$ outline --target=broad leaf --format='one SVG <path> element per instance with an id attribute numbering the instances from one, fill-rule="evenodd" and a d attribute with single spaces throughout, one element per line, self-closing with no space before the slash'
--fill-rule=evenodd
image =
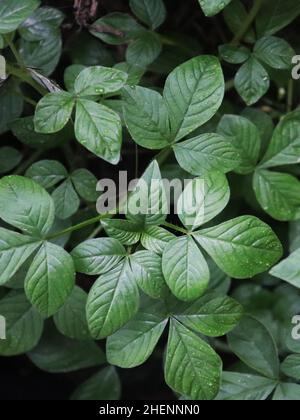
<path id="1" fill-rule="evenodd" d="M 299 268 L 300 248 L 294 252 L 287 258 L 271 269 L 270 274 L 287 282 L 300 289 L 300 266 Z"/>
<path id="2" fill-rule="evenodd" d="M 199 0 L 200 5 L 202 8 L 206 16 L 213 16 L 217 14 L 223 10 L 232 0 Z"/>
<path id="3" fill-rule="evenodd" d="M 46 189 L 49 189 L 65 179 L 68 175 L 66 168 L 58 161 L 52 160 L 43 160 L 38 162 L 37 162 L 30 166 L 26 172 L 26 176 L 32 179 Z"/>
<path id="4" fill-rule="evenodd" d="M 162 264 L 164 276 L 167 283 L 173 294 L 179 299 L 186 301 L 194 300 L 202 295 L 207 288 L 210 276 L 207 264 L 201 252 L 191 236 L 183 236 L 172 241 L 165 247 Z"/>
<path id="5" fill-rule="evenodd" d="M 229 44 L 224 44 L 219 47 L 219 54 L 221 55 L 222 59 L 229 63 L 234 64 L 241 64 L 245 62 L 250 56 L 251 54 L 250 50 L 246 47 L 242 46 L 236 46 Z"/>
<path id="6" fill-rule="evenodd" d="M 210 133 L 212 134 L 203 134 L 195 138 L 181 142 L 173 146 L 176 158 L 180 166 L 189 173 L 196 175 L 202 175 L 208 172 L 215 170 L 225 173 L 229 172 L 239 165 L 240 159 L 237 149 L 233 146 L 229 140 L 218 134 Z"/>
<path id="7" fill-rule="evenodd" d="M 27 296 L 30 301 L 39 311 L 44 317 L 49 317 L 57 312 L 63 305 L 71 293 L 74 286 L 75 272 L 72 259 L 68 253 L 61 248 L 49 242 L 45 242 L 35 257 L 25 279 L 25 291 Z"/>
<path id="8" fill-rule="evenodd" d="M 76 190 L 80 197 L 89 202 L 95 202 L 99 196 L 99 194 L 97 191 L 97 183 L 98 183 L 97 179 L 91 172 L 86 169 L 82 168 L 74 171 L 71 175 L 71 179 Z"/>
<path id="9" fill-rule="evenodd" d="M 195 238 L 199 243 L 213 259 L 216 263 L 225 273 L 234 278 L 242 279 L 252 277 L 267 270 L 275 264 L 280 258 L 282 254 L 282 246 L 279 240 L 270 227 L 255 217 L 251 216 L 241 216 L 214 227 L 198 231 L 193 234 Z"/>
<path id="10" fill-rule="evenodd" d="M 114 333 L 129 321 L 137 312 L 139 305 L 139 293 L 129 261 L 126 259 L 117 266 L 117 267 L 100 277 L 94 284 L 89 294 L 87 304 L 87 316 L 90 332 L 95 339 L 102 339 Z"/>
<path id="11" fill-rule="evenodd" d="M 203 55 L 192 59 L 176 68 L 168 77 L 164 91 L 164 96 L 169 113 L 171 125 L 172 136 L 176 142 L 205 123 L 213 117 L 219 108 L 222 102 L 224 94 L 224 80 L 222 70 L 219 62 L 216 57 Z"/>
<path id="12" fill-rule="evenodd" d="M 255 56 L 271 67 L 277 69 L 287 69 L 291 68 L 292 63 L 292 59 L 295 54 L 295 52 L 291 46 L 284 40 L 280 38 L 271 36 L 259 39 L 255 45 L 254 50 Z"/>
<path id="13" fill-rule="evenodd" d="M 145 31 L 140 33 L 138 38 L 133 41 L 129 45 L 126 52 L 126 61 L 131 65 L 135 65 L 137 62 L 142 68 L 146 68 L 157 59 L 162 51 L 162 45 L 160 39 L 156 33 L 149 31 Z"/>
<path id="14" fill-rule="evenodd" d="M 70 179 L 68 179 L 60 185 L 52 194 L 52 196 L 55 206 L 55 211 L 58 218 L 65 220 L 69 218 L 73 215 L 78 211 L 80 205 L 80 201 L 78 196 L 76 192 Z"/>
<path id="15" fill-rule="evenodd" d="M 53 201 L 47 192 L 37 183 L 27 178 L 19 176 L 8 176 L 0 179 L 0 217 L 6 222 L 30 235 L 38 237 L 45 235 L 51 227 L 54 221 L 54 206 Z"/>
<path id="16" fill-rule="evenodd" d="M 20 24 L 27 19 L 40 4 L 40 0 L 28 0 L 20 2 L 20 0 L 1 0 L 0 9 L 0 33 L 4 34 L 12 32 L 17 29 Z"/>
<path id="17" fill-rule="evenodd" d="M 108 338 L 106 347 L 108 362 L 114 365 L 124 368 L 132 368 L 143 364 L 151 355 L 161 336 L 168 321 L 168 318 L 162 303 L 148 300 L 141 308 L 135 317 L 120 330 Z"/>
<path id="18" fill-rule="evenodd" d="M 166 9 L 163 0 L 130 0 L 130 7 L 133 12 L 140 20 L 151 28 L 154 29 L 158 28 L 164 21 L 166 17 Z"/>
<path id="19" fill-rule="evenodd" d="M 293 401 L 300 400 L 300 385 L 293 383 L 281 383 L 276 389 L 275 393 L 273 397 L 273 400 L 280 400 Z"/>
<path id="20" fill-rule="evenodd" d="M 284 374 L 290 377 L 299 381 L 300 379 L 300 354 L 295 354 L 287 357 L 283 362 L 281 366 L 281 369 Z"/>
<path id="21" fill-rule="evenodd" d="M 141 232 L 141 227 L 139 224 L 126 220 L 110 219 L 102 220 L 101 223 L 107 235 L 118 240 L 121 244 L 126 245 L 134 245 L 140 240 Z"/>
<path id="22" fill-rule="evenodd" d="M 162 254 L 167 244 L 174 239 L 175 239 L 175 235 L 163 228 L 155 226 L 150 226 L 145 229 L 142 234 L 141 239 L 141 243 L 143 247 L 150 251 L 154 252 L 158 254 Z"/>
<path id="23" fill-rule="evenodd" d="M 210 346 L 198 336 L 182 325 L 175 320 L 171 321 L 169 336 L 165 366 L 165 378 L 168 385 L 175 391 L 189 397 L 194 400 L 213 400 L 218 393 L 220 384 L 222 367 L 222 362 L 220 358 Z"/>

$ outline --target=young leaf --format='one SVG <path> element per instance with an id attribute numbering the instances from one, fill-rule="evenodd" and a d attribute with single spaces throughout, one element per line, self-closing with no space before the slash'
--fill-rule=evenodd
<path id="1" fill-rule="evenodd" d="M 42 160 L 31 165 L 26 172 L 26 176 L 32 179 L 46 189 L 49 189 L 68 177 L 68 173 L 66 169 L 59 161 L 51 160 Z"/>
<path id="2" fill-rule="evenodd" d="M 0 314 L 5 317 L 6 323 L 6 340 L 0 340 L 0 356 L 13 356 L 25 353 L 35 347 L 40 339 L 43 329 L 43 319 L 39 313 L 32 307 L 22 291 L 10 291 L 5 297 L 0 300 Z"/>
<path id="3" fill-rule="evenodd" d="M 35 114 L 34 121 L 35 130 L 39 133 L 55 133 L 63 129 L 69 120 L 71 116 L 73 110 L 74 104 L 74 100 L 71 94 L 62 91 L 60 92 L 50 93 L 48 94 L 40 100 L 36 108 Z"/>
<path id="4" fill-rule="evenodd" d="M 77 100 L 75 126 L 75 134 L 78 141 L 87 149 L 97 156 L 102 158 L 110 163 L 115 164 L 119 163 L 122 137 L 122 130 L 120 117 L 116 113 L 105 106 L 89 100 L 82 99 Z"/>
<path id="5" fill-rule="evenodd" d="M 162 25 L 166 17 L 166 9 L 163 0 L 130 0 L 130 7 L 134 14 L 144 23 L 154 30 L 155 29 Z"/>
<path id="6" fill-rule="evenodd" d="M 33 238 L 29 236 L 25 236 L 15 232 L 0 228 L 0 285 L 7 283 L 17 272 L 39 246 L 40 242 Z"/>
<path id="7" fill-rule="evenodd" d="M 248 106 L 252 105 L 259 101 L 264 94 L 269 90 L 270 84 L 270 79 L 268 74 L 263 66 L 254 57 L 250 57 L 242 66 L 237 73 L 234 80 L 235 86 L 239 94 Z"/>
<path id="8" fill-rule="evenodd" d="M 20 24 L 27 19 L 40 4 L 40 0 L 28 0 L 21 2 L 21 4 L 19 0 L 1 0 L 0 7 L 0 33 L 4 34 L 12 32 L 17 29 Z"/>
<path id="9" fill-rule="evenodd" d="M 251 216 L 242 216 L 221 224 L 218 226 L 195 232 L 193 236 L 212 258 L 221 269 L 231 277 L 241 279 L 252 277 L 267 270 L 271 267 L 279 260 L 282 255 L 282 246 L 279 240 L 270 227 L 255 217 Z"/>
<path id="10" fill-rule="evenodd" d="M 279 363 L 278 352 L 273 338 L 270 333 L 263 324 L 254 318 L 249 316 L 245 316 L 233 332 L 228 335 L 228 340 L 230 347 L 237 356 L 247 365 L 251 368 L 257 371 L 268 378 L 278 379 L 279 373 Z"/>
<path id="11" fill-rule="evenodd" d="M 25 291 L 27 296 L 30 301 L 44 317 L 49 317 L 57 312 L 63 305 L 71 293 L 74 287 L 75 271 L 73 261 L 69 254 L 60 247 L 49 242 L 45 242 L 35 257 L 25 279 Z"/>
<path id="12" fill-rule="evenodd" d="M 261 141 L 259 132 L 256 126 L 246 118 L 234 115 L 225 115 L 221 120 L 218 126 L 218 133 L 229 139 L 233 145 L 239 152 L 241 160 L 240 164 L 235 168 L 235 172 L 242 174 L 252 173 L 255 168 L 259 158 L 261 147 Z"/>
<path id="13" fill-rule="evenodd" d="M 278 386 L 273 397 L 273 400 L 280 400 L 293 401 L 300 400 L 300 385 L 293 383 L 282 383 L 278 385 Z"/>
<path id="14" fill-rule="evenodd" d="M 110 271 L 121 262 L 126 255 L 126 251 L 122 244 L 115 239 L 109 238 L 101 238 L 97 239 L 91 239 L 81 243 L 71 252 L 75 265 L 76 271 L 82 273 L 90 275 L 99 275 Z"/>
<path id="15" fill-rule="evenodd" d="M 270 273 L 271 275 L 281 279 L 300 289 L 300 269 L 299 264 L 300 252 L 300 248 L 294 252 L 287 258 L 271 269 Z"/>
<path id="16" fill-rule="evenodd" d="M 148 295 L 153 298 L 162 298 L 167 290 L 162 271 L 162 257 L 150 251 L 138 251 L 132 255 L 130 259 L 133 273 L 140 288 Z"/>
<path id="17" fill-rule="evenodd" d="M 211 119 L 215 114 L 219 108 L 222 102 L 224 94 L 224 79 L 220 63 L 216 57 L 203 55 L 194 58 L 179 66 L 168 76 L 164 91 L 164 96 L 169 114 L 172 132 L 172 136 L 176 142 L 181 139 Z"/>
<path id="18" fill-rule="evenodd" d="M 217 14 L 223 10 L 232 0 L 199 0 L 200 5 L 205 15 L 209 17 Z"/>
<path id="19" fill-rule="evenodd" d="M 300 212 L 300 182 L 293 176 L 285 173 L 273 172 L 266 170 L 257 170 L 254 175 L 253 182 L 253 187 L 257 199 L 262 208 L 275 219 L 281 221 L 290 221 L 299 218 Z"/>
<path id="20" fill-rule="evenodd" d="M 291 68 L 292 63 L 292 59 L 295 54 L 295 52 L 291 46 L 284 40 L 277 37 L 270 36 L 259 39 L 255 45 L 254 50 L 256 57 L 266 64 L 273 68 L 282 70 Z"/>
<path id="21" fill-rule="evenodd" d="M 165 367 L 165 378 L 167 383 L 173 390 L 189 397 L 195 400 L 213 400 L 218 393 L 220 384 L 222 367 L 222 362 L 220 358 L 210 346 L 198 336 L 175 320 L 171 320 Z"/>
<path id="22" fill-rule="evenodd" d="M 32 236 L 40 237 L 46 234 L 51 227 L 54 221 L 54 206 L 52 198 L 49 195 L 39 184 L 27 178 L 19 176 L 7 176 L 0 179 L 0 217 L 6 222 Z"/>
<path id="23" fill-rule="evenodd" d="M 71 400 L 80 401 L 108 401 L 119 400 L 121 395 L 121 386 L 119 378 L 115 368 L 112 366 L 110 366 L 105 368 L 91 377 L 85 382 L 80 385 L 74 392 L 71 397 Z"/>
<path id="24" fill-rule="evenodd" d="M 99 196 L 99 194 L 97 191 L 97 179 L 91 172 L 86 169 L 82 168 L 74 171 L 71 175 L 71 179 L 76 190 L 80 197 L 89 202 L 95 202 Z"/>
<path id="25" fill-rule="evenodd" d="M 180 300 L 189 301 L 194 300 L 201 296 L 207 288 L 210 276 L 207 264 L 202 254 L 194 240 L 189 236 L 184 236 L 175 239 L 168 244 L 164 250 L 162 263 L 163 273 L 166 281 L 173 294 Z"/>
<path id="26" fill-rule="evenodd" d="M 300 354 L 295 354 L 287 357 L 283 362 L 281 366 L 281 369 L 284 374 L 294 379 L 299 380 L 300 380 Z"/>
<path id="27" fill-rule="evenodd" d="M 226 296 L 219 296 L 214 293 L 209 293 L 191 304 L 184 304 L 182 308 L 180 306 L 175 312 L 176 319 L 187 327 L 199 333 L 212 337 L 217 337 L 225 335 L 234 328 L 238 324 L 242 317 L 244 312 L 242 306 L 234 300 Z"/>
<path id="28" fill-rule="evenodd" d="M 92 335 L 95 339 L 100 339 L 105 338 L 115 332 L 128 322 L 137 312 L 139 305 L 139 293 L 129 261 L 125 258 L 117 267 L 100 277 L 95 283 L 89 293 L 86 310 L 89 328 Z"/>
<path id="29" fill-rule="evenodd" d="M 253 400 L 255 401 L 266 400 L 273 391 L 276 385 L 276 381 L 271 379 L 260 376 L 249 374 L 237 372 L 223 372 L 222 379 L 221 388 L 216 400 L 227 401 L 233 400 L 240 401 L 246 401 Z"/>
<path id="30" fill-rule="evenodd" d="M 188 172 L 196 176 L 202 175 L 211 171 L 219 171 L 225 173 L 229 172 L 238 166 L 240 162 L 240 158 L 237 149 L 233 146 L 229 140 L 218 134 L 211 133 L 209 134 L 203 134 L 197 137 L 175 144 L 173 147 L 177 161 L 182 168 Z"/>
<path id="31" fill-rule="evenodd" d="M 234 64 L 241 64 L 245 62 L 250 56 L 251 54 L 250 50 L 246 47 L 242 46 L 234 46 L 230 44 L 224 44 L 219 47 L 219 53 L 223 60 L 224 60 L 229 63 Z"/>
<path id="32" fill-rule="evenodd" d="M 164 330 L 168 321 L 168 318 L 163 304 L 159 302 L 147 301 L 142 306 L 136 316 L 121 329 L 108 338 L 106 347 L 108 362 L 114 365 L 124 368 L 132 368 L 141 365 L 150 357 Z"/>
<path id="33" fill-rule="evenodd" d="M 137 86 L 133 88 L 130 87 L 123 89 L 123 108 L 126 125 L 134 141 L 141 146 L 150 149 L 161 149 L 168 146 L 170 143 L 170 136 L 168 112 L 162 97 L 158 92 L 142 87 Z"/>
<path id="34" fill-rule="evenodd" d="M 70 179 L 68 179 L 60 185 L 52 194 L 52 196 L 55 206 L 55 211 L 58 218 L 65 220 L 69 218 L 73 215 L 78 211 L 80 205 L 80 201 L 78 196 L 76 192 Z"/>
<path id="35" fill-rule="evenodd" d="M 150 226 L 145 229 L 142 234 L 141 238 L 141 242 L 142 246 L 148 250 L 156 253 L 161 255 L 163 252 L 167 244 L 174 239 L 175 239 L 175 235 L 163 228 L 155 226 Z"/>
<path id="36" fill-rule="evenodd" d="M 118 92 L 126 83 L 127 79 L 127 74 L 121 71 L 116 69 L 99 66 L 94 66 L 85 69 L 79 74 L 75 82 L 75 86 L 74 89 L 77 96 L 83 97 L 104 95 L 108 93 Z"/>
<path id="37" fill-rule="evenodd" d="M 228 203 L 230 198 L 230 189 L 225 175 L 220 172 L 211 172 L 200 178 L 194 178 L 185 188 L 178 200 L 177 207 L 178 214 L 181 221 L 187 228 L 193 230 L 202 225 L 208 222 L 221 213 Z"/>

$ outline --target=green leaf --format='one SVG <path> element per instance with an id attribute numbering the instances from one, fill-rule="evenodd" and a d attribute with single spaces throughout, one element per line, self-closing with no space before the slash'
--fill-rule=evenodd
<path id="1" fill-rule="evenodd" d="M 235 327 L 241 319 L 244 313 L 243 308 L 239 303 L 227 296 L 219 296 L 214 293 L 208 293 L 196 301 L 190 304 L 184 304 L 183 307 L 179 306 L 175 313 L 176 319 L 187 327 L 199 333 L 212 337 L 217 337 L 225 335 Z"/>
<path id="2" fill-rule="evenodd" d="M 189 229 L 193 230 L 215 218 L 228 204 L 230 197 L 230 190 L 226 176 L 220 172 L 211 172 L 203 177 L 194 179 L 190 181 L 179 198 L 177 204 L 177 212 L 182 223 Z"/>
<path id="3" fill-rule="evenodd" d="M 40 0 L 28 0 L 20 2 L 19 0 L 2 0 L 0 6 L 0 33 L 4 34 L 12 32 L 17 29 L 20 24 L 27 19 L 40 4 Z"/>
<path id="4" fill-rule="evenodd" d="M 235 168 L 235 172 L 242 174 L 247 174 L 253 172 L 257 164 L 259 158 L 261 147 L 261 141 L 259 132 L 256 126 L 246 118 L 235 115 L 225 115 L 221 120 L 218 126 L 218 133 L 229 139 L 233 145 L 239 152 L 241 160 L 240 164 Z"/>
<path id="5" fill-rule="evenodd" d="M 50 195 L 40 185 L 29 179 L 24 177 L 12 175 L 12 176 L 3 177 L 0 181 L 0 216 L 4 221 L 28 234 L 39 237 L 45 235 L 51 227 L 54 221 L 54 205 Z"/>
<path id="6" fill-rule="evenodd" d="M 163 252 L 167 244 L 174 239 L 175 239 L 175 235 L 163 228 L 155 226 L 148 226 L 143 232 L 141 238 L 141 242 L 142 246 L 148 250 L 156 253 L 161 255 Z"/>
<path id="7" fill-rule="evenodd" d="M 31 306 L 26 297 L 22 291 L 10 291 L 5 297 L 0 300 L 0 313 L 6 320 L 6 340 L 0 340 L 0 356 L 13 356 L 25 353 L 35 347 L 40 339 L 43 329 L 43 320 L 39 313 Z"/>
<path id="8" fill-rule="evenodd" d="M 139 293 L 129 261 L 125 258 L 117 267 L 100 277 L 94 284 L 89 294 L 87 304 L 87 316 L 90 332 L 95 339 L 101 339 L 113 334 L 130 320 L 137 312 L 139 305 Z"/>
<path id="9" fill-rule="evenodd" d="M 71 396 L 71 400 L 84 401 L 108 401 L 119 400 L 121 395 L 121 385 L 116 369 L 112 366 L 110 366 L 105 368 L 91 377 L 77 388 Z"/>
<path id="10" fill-rule="evenodd" d="M 300 354 L 294 354 L 289 356 L 282 362 L 281 369 L 284 374 L 294 379 L 299 380 L 300 380 Z"/>
<path id="11" fill-rule="evenodd" d="M 202 175 L 208 172 L 217 170 L 225 173 L 229 172 L 239 165 L 240 160 L 238 152 L 232 144 L 221 135 L 213 133 L 207 133 L 199 136 L 179 143 L 173 146 L 176 158 L 180 166 L 189 173 L 190 173 L 196 176 Z"/>
<path id="12" fill-rule="evenodd" d="M 85 341 L 73 340 L 60 334 L 53 328 L 44 335 L 36 348 L 28 354 L 28 356 L 32 363 L 42 370 L 51 373 L 66 373 L 88 368 L 92 367 L 99 366 L 105 362 L 105 355 L 95 342 L 91 340 Z"/>
<path id="13" fill-rule="evenodd" d="M 35 130 L 39 133 L 55 133 L 63 129 L 69 120 L 71 116 L 73 110 L 74 104 L 74 100 L 71 94 L 62 91 L 60 92 L 50 93 L 48 94 L 40 100 L 36 108 L 34 120 Z"/>
<path id="14" fill-rule="evenodd" d="M 97 191 L 97 183 L 98 183 L 97 179 L 91 172 L 86 169 L 82 168 L 74 171 L 71 175 L 71 179 L 76 190 L 80 197 L 89 202 L 95 202 L 99 196 L 99 194 Z"/>
<path id="15" fill-rule="evenodd" d="M 66 88 L 70 93 L 74 93 L 74 90 L 75 82 L 80 73 L 86 68 L 84 65 L 78 64 L 72 64 L 65 69 L 64 76 L 64 84 Z"/>
<path id="16" fill-rule="evenodd" d="M 287 258 L 280 262 L 280 263 L 271 269 L 270 273 L 271 275 L 281 279 L 300 289 L 300 269 L 299 264 L 300 252 L 300 248 L 294 252 Z"/>
<path id="17" fill-rule="evenodd" d="M 266 400 L 273 391 L 276 385 L 275 381 L 271 379 L 260 376 L 249 374 L 233 372 L 223 372 L 220 392 L 216 399 L 225 401 L 234 400 L 239 401 L 260 400 Z"/>
<path id="18" fill-rule="evenodd" d="M 220 63 L 216 57 L 203 55 L 190 60 L 176 68 L 168 77 L 166 83 L 164 91 L 164 96 L 169 113 L 173 140 L 178 141 L 211 119 L 215 114 L 219 108 L 222 102 L 224 94 L 224 79 Z"/>
<path id="19" fill-rule="evenodd" d="M 205 260 L 198 246 L 190 236 L 184 236 L 175 239 L 169 243 L 164 250 L 162 263 L 163 273 L 166 281 L 173 294 L 180 300 L 189 301 L 194 300 L 201 296 L 207 288 L 210 278 L 209 269 Z"/>
<path id="20" fill-rule="evenodd" d="M 90 338 L 90 335 L 85 314 L 85 310 L 87 299 L 87 294 L 79 286 L 75 286 L 71 294 L 66 301 L 59 311 L 55 314 L 54 319 L 55 324 L 60 333 L 72 339 L 81 340 L 86 340 Z"/>
<path id="21" fill-rule="evenodd" d="M 22 159 L 22 155 L 17 149 L 10 147 L 1 147 L 0 150 L 0 174 L 9 172 L 15 168 L 21 161 Z"/>
<path id="22" fill-rule="evenodd" d="M 168 319 L 164 306 L 161 302 L 154 302 L 148 299 L 142 306 L 136 316 L 121 329 L 108 338 L 106 347 L 108 362 L 122 368 L 132 368 L 141 365 L 150 357 L 160 338 L 166 326 Z"/>
<path id="23" fill-rule="evenodd" d="M 235 77 L 234 83 L 237 90 L 239 94 L 248 106 L 250 106 L 258 102 L 265 93 L 269 90 L 270 84 L 270 79 L 268 74 L 264 67 L 253 57 L 252 57 L 244 63 L 237 73 Z"/>
<path id="24" fill-rule="evenodd" d="M 170 143 L 170 134 L 168 114 L 163 98 L 158 92 L 142 87 L 137 86 L 133 88 L 130 87 L 123 89 L 123 105 L 125 122 L 130 134 L 136 143 L 143 147 L 150 149 L 161 149 L 168 146 Z"/>
<path id="25" fill-rule="evenodd" d="M 269 144 L 270 139 L 272 136 L 274 128 L 274 124 L 272 119 L 270 115 L 257 108 L 252 108 L 247 107 L 243 111 L 241 115 L 245 117 L 255 124 L 259 131 L 262 143 L 261 154 L 263 155 L 267 149 Z"/>
<path id="26" fill-rule="evenodd" d="M 266 170 L 257 170 L 254 175 L 253 182 L 253 187 L 257 199 L 262 208 L 275 219 L 281 221 L 290 221 L 299 218 L 300 214 L 300 182 L 293 176 L 285 173 L 273 172 Z"/>
<path id="27" fill-rule="evenodd" d="M 32 179 L 46 189 L 49 189 L 57 184 L 61 181 L 68 177 L 68 173 L 66 169 L 59 161 L 51 160 L 43 160 L 37 162 L 33 164 L 28 168 L 26 172 L 26 176 Z"/>
<path id="28" fill-rule="evenodd" d="M 138 35 L 140 36 L 128 45 L 126 53 L 126 60 L 129 64 L 133 65 L 138 63 L 140 67 L 146 68 L 158 58 L 162 51 L 162 45 L 160 39 L 156 33 L 149 31 L 144 31 Z"/>
<path id="29" fill-rule="evenodd" d="M 166 18 L 166 9 L 163 0 L 130 0 L 130 7 L 134 14 L 144 23 L 154 30 L 155 29 L 162 25 Z"/>
<path id="30" fill-rule="evenodd" d="M 35 257 L 25 279 L 25 291 L 27 296 L 30 301 L 44 317 L 49 317 L 57 312 L 63 305 L 71 293 L 74 287 L 75 271 L 72 259 L 68 253 L 62 248 L 49 242 L 45 242 Z"/>
<path id="31" fill-rule="evenodd" d="M 1 88 L 0 103 L 0 135 L 8 131 L 11 122 L 17 118 L 22 114 L 24 105 L 23 100 L 19 86 L 13 79 L 7 81 Z"/>
<path id="32" fill-rule="evenodd" d="M 56 214 L 60 219 L 65 220 L 69 218 L 76 213 L 80 205 L 80 201 L 78 196 L 76 192 L 70 179 L 65 180 L 52 194 L 53 202 L 54 200 Z"/>
<path id="33" fill-rule="evenodd" d="M 199 0 L 200 5 L 206 17 L 207 16 L 213 16 L 221 12 L 232 0 Z"/>
<path id="34" fill-rule="evenodd" d="M 141 232 L 141 227 L 139 224 L 125 220 L 111 219 L 103 220 L 102 219 L 101 223 L 107 235 L 118 240 L 121 244 L 130 246 L 134 245 L 140 240 Z"/>
<path id="35" fill-rule="evenodd" d="M 132 255 L 130 260 L 133 272 L 137 283 L 140 288 L 148 295 L 153 298 L 162 298 L 167 290 L 162 271 L 162 257 L 150 251 L 138 251 Z"/>
<path id="36" fill-rule="evenodd" d="M 26 21 L 22 23 L 18 30 L 22 38 L 26 39 L 28 41 L 33 42 L 48 38 L 50 36 L 59 28 L 63 21 L 65 16 L 61 11 L 55 8 L 49 7 L 41 7 L 34 12 Z"/>
<path id="37" fill-rule="evenodd" d="M 236 46 L 229 44 L 224 44 L 219 47 L 219 53 L 223 60 L 224 60 L 229 63 L 234 64 L 241 64 L 245 62 L 250 56 L 251 54 L 250 50 L 246 47 L 242 46 Z"/>
<path id="38" fill-rule="evenodd" d="M 235 35 L 241 31 L 243 27 L 245 21 L 248 17 L 248 11 L 245 6 L 240 0 L 234 0 L 225 8 L 223 13 L 225 21 L 232 34 Z M 252 43 L 255 42 L 256 37 L 253 29 L 251 27 L 244 36 L 244 40 L 248 43 Z"/>
<path id="39" fill-rule="evenodd" d="M 300 142 L 300 115 L 298 109 L 282 118 L 275 130 L 269 146 L 260 166 L 264 168 L 268 168 L 278 166 L 294 164 L 299 164 Z"/>
<path id="40" fill-rule="evenodd" d="M 286 400 L 290 401 L 292 400 L 297 401 L 295 400 L 300 400 L 300 385 L 299 385 L 292 383 L 281 383 L 276 389 L 274 396 L 273 395 L 273 400 Z"/>
<path id="41" fill-rule="evenodd" d="M 210 346 L 198 336 L 179 323 L 175 320 L 171 320 L 165 367 L 165 378 L 167 383 L 174 391 L 187 396 L 195 400 L 213 400 L 219 391 L 222 367 L 222 362 L 220 358 Z"/>
<path id="42" fill-rule="evenodd" d="M 40 242 L 29 236 L 20 235 L 19 233 L 0 228 L 0 285 L 7 283 L 17 272 L 39 246 Z"/>
<path id="43" fill-rule="evenodd" d="M 265 0 L 260 11 L 257 18 L 256 23 L 257 30 L 259 35 L 272 35 L 282 29 L 294 20 L 300 13 L 300 7 L 299 3 L 292 0 Z"/>
<path id="44" fill-rule="evenodd" d="M 128 77 L 127 74 L 117 69 L 100 66 L 92 66 L 81 71 L 76 80 L 74 89 L 76 94 L 81 97 L 105 95 L 105 94 L 119 91 L 126 83 Z"/>
<path id="45" fill-rule="evenodd" d="M 119 163 L 122 138 L 122 129 L 120 117 L 116 113 L 105 106 L 89 100 L 79 99 L 81 100 L 77 100 L 75 126 L 75 134 L 78 141 L 87 149 L 97 156 L 102 158 L 110 163 L 115 164 Z"/>
<path id="46" fill-rule="evenodd" d="M 114 267 L 118 265 L 127 254 L 125 249 L 122 244 L 115 239 L 109 238 L 100 238 L 98 239 L 91 239 L 81 243 L 71 252 L 75 265 L 76 271 L 82 273 L 90 275 L 99 275 L 111 271 Z"/>
<path id="47" fill-rule="evenodd" d="M 270 36 L 268 37 L 264 37 L 258 40 L 255 45 L 254 50 L 256 57 L 266 64 L 273 68 L 282 70 L 291 68 L 292 64 L 292 59 L 295 54 L 295 52 L 291 46 L 284 40 L 277 37 Z"/>
<path id="48" fill-rule="evenodd" d="M 136 185 L 136 186 L 129 196 L 127 206 L 128 210 L 126 216 L 128 219 L 143 226 L 158 225 L 162 224 L 166 219 L 168 212 L 168 204 L 164 185 L 159 166 L 155 159 L 148 167 Z"/>
<path id="49" fill-rule="evenodd" d="M 269 378 L 278 379 L 279 373 L 279 361 L 277 348 L 273 338 L 270 333 L 263 324 L 254 318 L 249 316 L 245 316 L 233 332 L 228 335 L 228 339 L 229 345 L 233 352 L 248 366 Z"/>
<path id="50" fill-rule="evenodd" d="M 278 238 L 269 226 L 255 217 L 251 216 L 242 216 L 223 223 L 217 226 L 196 232 L 193 235 L 197 241 L 206 251 L 223 271 L 231 277 L 240 279 L 249 278 L 266 271 L 276 263 L 282 255 L 282 246 Z"/>

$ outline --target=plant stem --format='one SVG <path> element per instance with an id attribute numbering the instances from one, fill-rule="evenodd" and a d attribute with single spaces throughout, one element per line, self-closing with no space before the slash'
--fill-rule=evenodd
<path id="1" fill-rule="evenodd" d="M 252 24 L 260 10 L 263 3 L 263 0 L 254 0 L 254 2 L 253 6 L 248 15 L 243 25 L 231 42 L 231 45 L 237 46 L 244 37 L 250 28 Z"/>
<path id="2" fill-rule="evenodd" d="M 179 227 L 178 226 L 171 223 L 165 222 L 164 221 L 163 226 L 175 231 L 185 234 L 188 234 L 189 233 L 186 229 Z"/>
<path id="3" fill-rule="evenodd" d="M 29 85 L 38 92 L 41 96 L 45 96 L 49 92 L 32 79 L 28 72 L 26 68 L 24 69 L 20 69 L 10 65 L 11 64 L 7 64 L 7 69 L 10 74 L 16 77 Z"/>
<path id="4" fill-rule="evenodd" d="M 108 216 L 105 214 L 103 214 L 87 220 L 76 225 L 70 227 L 66 229 L 46 237 L 46 240 L 51 240 L 79 230 L 89 226 L 95 224 L 99 222 L 104 218 Z"/>
<path id="5" fill-rule="evenodd" d="M 26 67 L 21 56 L 19 52 L 12 41 L 9 36 L 4 36 L 7 43 L 10 49 L 16 60 L 16 61 L 20 68 L 26 68 Z"/>

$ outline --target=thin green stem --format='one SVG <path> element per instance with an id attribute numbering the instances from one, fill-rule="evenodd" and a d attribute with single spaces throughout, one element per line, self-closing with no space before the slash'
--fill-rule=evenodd
<path id="1" fill-rule="evenodd" d="M 254 0 L 254 4 L 242 26 L 235 36 L 231 42 L 231 45 L 237 46 L 242 40 L 250 28 L 261 8 L 263 3 L 263 0 Z"/>
<path id="2" fill-rule="evenodd" d="M 98 223 L 108 215 L 104 214 L 103 214 L 87 220 L 76 225 L 70 227 L 59 232 L 53 234 L 46 237 L 46 240 L 50 240 L 58 238 L 74 232 L 82 229 L 91 225 Z"/>
<path id="3" fill-rule="evenodd" d="M 178 226 L 171 223 L 165 222 L 164 221 L 163 226 L 168 228 L 174 231 L 175 231 L 185 234 L 185 235 L 189 233 L 186 229 L 179 227 Z"/>
<path id="4" fill-rule="evenodd" d="M 17 68 L 9 64 L 7 64 L 7 69 L 8 71 L 11 75 L 16 77 L 29 85 L 38 92 L 41 96 L 45 96 L 49 92 L 32 79 L 26 68 L 25 69 L 21 68 Z"/>
<path id="5" fill-rule="evenodd" d="M 12 41 L 9 35 L 5 35 L 7 36 L 4 36 L 7 43 L 11 51 L 15 58 L 17 63 L 20 67 L 21 68 L 26 68 L 26 67 L 21 56 L 19 52 Z"/>

